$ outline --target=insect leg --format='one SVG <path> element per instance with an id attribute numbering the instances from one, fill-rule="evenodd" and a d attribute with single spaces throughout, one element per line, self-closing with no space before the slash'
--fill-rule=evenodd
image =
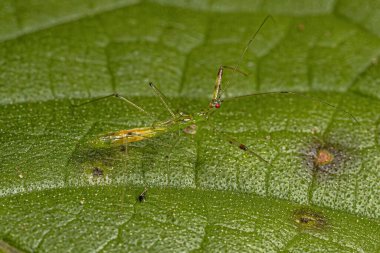
<path id="1" fill-rule="evenodd" d="M 165 107 L 172 116 L 174 119 L 175 117 L 175 115 L 173 111 L 169 106 L 168 100 L 162 92 L 151 82 L 149 84 L 152 89 L 153 87 L 153 89 L 155 93 L 160 99 L 160 100 Z"/>
<path id="2" fill-rule="evenodd" d="M 214 131 L 224 136 L 224 137 L 228 142 L 230 144 L 242 150 L 243 151 L 248 153 L 254 156 L 260 160 L 266 163 L 267 164 L 271 164 L 261 156 L 252 150 L 247 146 L 234 138 L 225 133 L 226 132 L 218 131 L 218 130 L 214 128 Z"/>
<path id="3" fill-rule="evenodd" d="M 217 76 L 215 83 L 212 99 L 208 106 L 211 108 L 220 108 L 221 104 L 222 84 L 222 80 L 224 69 L 228 69 L 246 76 L 248 75 L 244 72 L 240 70 L 235 67 L 225 66 L 220 66 L 218 71 Z"/>
<path id="4" fill-rule="evenodd" d="M 239 69 L 242 62 L 246 53 L 258 34 L 265 24 L 270 17 L 273 21 L 274 21 L 273 17 L 271 15 L 267 15 L 260 25 L 258 29 L 252 35 L 249 41 L 243 51 L 237 63 L 234 67 L 229 67 L 233 72 L 240 72 Z M 226 91 L 229 84 L 229 82 L 227 82 L 224 88 L 224 91 Z M 220 89 L 219 94 L 220 92 L 219 98 L 220 102 L 222 102 L 221 98 L 221 94 L 222 92 Z M 226 67 L 227 69 L 227 66 L 225 66 Z M 244 74 L 243 72 L 242 74 Z"/>
<path id="5" fill-rule="evenodd" d="M 270 163 L 262 157 L 260 155 L 253 151 L 248 147 L 246 145 L 231 137 L 226 137 L 228 138 L 228 142 L 232 145 L 236 147 L 237 147 L 245 152 L 249 153 L 257 158 L 262 161 L 268 164 Z"/>
<path id="6" fill-rule="evenodd" d="M 81 106 L 95 102 L 112 97 L 114 97 L 123 101 L 134 107 L 136 109 L 153 118 L 153 116 L 142 108 L 128 99 L 124 97 L 117 93 L 115 93 L 102 97 L 91 100 L 87 102 L 82 103 L 78 105 L 75 106 L 77 107 Z"/>

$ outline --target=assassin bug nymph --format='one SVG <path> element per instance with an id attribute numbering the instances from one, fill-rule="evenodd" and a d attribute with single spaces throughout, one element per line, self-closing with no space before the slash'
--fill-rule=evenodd
<path id="1" fill-rule="evenodd" d="M 225 86 L 222 90 L 222 81 L 224 70 L 229 70 L 244 75 L 248 75 L 239 69 L 239 66 L 246 52 L 258 33 L 266 22 L 271 16 L 267 16 L 263 21 L 257 30 L 252 36 L 240 57 L 240 59 L 237 65 L 233 67 L 227 66 L 221 66 L 218 71 L 211 100 L 207 108 L 204 110 L 194 114 L 193 115 L 181 112 L 176 112 L 170 108 L 168 101 L 164 94 L 151 82 L 149 84 L 160 100 L 162 104 L 171 116 L 169 119 L 162 121 L 156 121 L 150 126 L 141 127 L 108 133 L 102 135 L 96 140 L 98 143 L 112 145 L 123 145 L 127 146 L 129 143 L 142 141 L 156 137 L 161 134 L 182 130 L 186 133 L 194 134 L 194 131 L 186 131 L 186 129 L 194 129 L 194 126 L 199 123 L 208 119 L 216 110 L 220 108 L 223 102 L 243 97 L 272 94 L 294 94 L 304 96 L 321 103 L 334 108 L 338 108 L 337 107 L 324 101 L 299 93 L 287 91 L 273 92 L 257 93 L 234 97 L 223 100 L 223 91 L 225 91 Z M 116 93 L 107 96 L 95 99 L 79 105 L 83 105 L 111 97 L 117 98 L 125 102 L 136 109 L 154 119 L 154 117 L 141 107 L 130 100 Z M 224 133 L 219 131 L 220 133 L 224 135 L 230 144 L 254 156 L 263 162 L 268 163 L 267 161 L 248 147 L 237 140 L 230 137 Z M 356 121 L 357 121 L 353 115 L 347 112 L 342 110 L 345 113 Z"/>

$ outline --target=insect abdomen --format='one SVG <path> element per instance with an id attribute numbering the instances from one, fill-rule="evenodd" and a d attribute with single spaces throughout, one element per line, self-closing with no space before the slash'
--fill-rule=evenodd
<path id="1" fill-rule="evenodd" d="M 99 138 L 103 143 L 116 144 L 122 145 L 128 143 L 141 141 L 148 138 L 151 138 L 157 135 L 158 133 L 166 131 L 166 129 L 164 128 L 154 128 L 148 127 L 146 128 L 137 128 L 126 130 L 121 130 L 116 132 L 112 132 L 102 136 Z"/>

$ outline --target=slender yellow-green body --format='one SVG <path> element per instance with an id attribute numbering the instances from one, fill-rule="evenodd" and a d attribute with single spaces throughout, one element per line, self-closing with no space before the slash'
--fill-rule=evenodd
<path id="1" fill-rule="evenodd" d="M 166 128 L 141 127 L 143 128 L 136 128 L 125 130 L 120 130 L 116 132 L 112 132 L 101 136 L 99 140 L 105 143 L 120 145 L 122 145 L 128 143 L 136 142 L 141 141 L 145 139 L 155 137 L 157 134 L 162 133 L 167 131 L 167 128 Z"/>
<path id="2" fill-rule="evenodd" d="M 172 131 L 178 130 L 182 130 L 189 126 L 197 123 L 206 119 L 207 119 L 208 113 L 197 113 L 194 117 L 190 115 L 182 113 L 178 113 L 173 116 L 175 117 L 169 119 L 165 121 L 156 122 L 150 127 L 142 127 L 129 129 L 125 130 L 121 130 L 104 134 L 97 138 L 93 143 L 100 146 L 105 145 L 122 145 L 134 142 L 137 142 L 156 137 L 157 135 Z"/>

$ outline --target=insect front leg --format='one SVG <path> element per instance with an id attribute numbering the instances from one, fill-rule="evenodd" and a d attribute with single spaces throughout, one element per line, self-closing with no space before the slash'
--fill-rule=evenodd
<path id="1" fill-rule="evenodd" d="M 210 109 L 211 108 L 215 108 L 217 109 L 221 107 L 222 99 L 221 100 L 222 90 L 222 81 L 224 70 L 224 69 L 228 69 L 246 76 L 248 75 L 242 71 L 240 71 L 237 67 L 225 66 L 220 66 L 218 71 L 217 76 L 215 83 L 213 94 L 211 101 L 209 104 Z"/>

